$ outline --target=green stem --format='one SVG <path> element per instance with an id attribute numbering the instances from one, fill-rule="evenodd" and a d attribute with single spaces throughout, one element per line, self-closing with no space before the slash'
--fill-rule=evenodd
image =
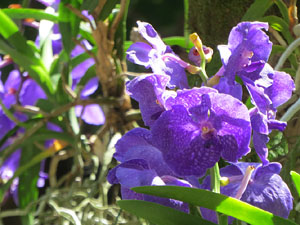
<path id="1" fill-rule="evenodd" d="M 205 70 L 205 65 L 203 70 L 202 66 L 200 72 L 199 70 L 199 75 L 203 82 L 206 83 L 208 79 L 208 77 Z"/>
<path id="2" fill-rule="evenodd" d="M 189 42 L 189 36 L 188 21 L 189 4 L 189 0 L 184 0 L 184 30 L 185 44 L 185 48 L 188 48 Z"/>
<path id="3" fill-rule="evenodd" d="M 227 216 L 224 214 L 219 214 L 218 212 L 218 221 L 220 225 L 228 225 L 228 216 Z"/>
<path id="4" fill-rule="evenodd" d="M 218 163 L 216 163 L 213 168 L 210 169 L 211 183 L 211 187 L 212 191 L 216 193 L 220 193 L 220 179 L 219 168 Z"/>
<path id="5" fill-rule="evenodd" d="M 220 180 L 221 176 L 220 176 L 218 163 L 216 163 L 213 168 L 210 169 L 211 183 L 211 187 L 212 191 L 216 193 L 220 193 Z M 228 223 L 228 216 L 227 216 L 223 214 L 217 213 L 218 219 L 219 224 L 222 225 L 227 225 Z"/>
<path id="6" fill-rule="evenodd" d="M 297 49 L 297 48 L 300 44 L 300 38 L 298 38 L 292 42 L 287 48 L 281 56 L 277 64 L 274 69 L 276 70 L 280 70 L 282 67 L 287 58 L 291 55 L 293 51 Z"/>

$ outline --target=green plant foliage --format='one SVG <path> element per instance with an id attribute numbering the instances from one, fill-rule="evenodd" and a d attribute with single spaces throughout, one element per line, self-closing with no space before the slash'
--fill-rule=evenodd
<path id="1" fill-rule="evenodd" d="M 300 176 L 297 172 L 293 171 L 290 172 L 290 173 L 295 186 L 297 191 L 300 197 Z"/>
<path id="2" fill-rule="evenodd" d="M 180 225 L 184 224 L 195 225 L 200 225 L 204 224 L 208 225 L 212 225 L 215 223 L 202 219 L 201 217 L 187 214 L 177 210 L 154 203 L 150 202 L 134 200 L 121 200 L 123 201 L 118 201 L 118 205 L 123 209 L 128 211 L 138 216 L 146 219 L 152 223 L 159 225 Z"/>
<path id="3" fill-rule="evenodd" d="M 256 225 L 283 225 L 281 224 L 289 225 L 296 224 L 293 222 L 274 215 L 268 212 L 241 201 L 221 194 L 217 194 L 206 190 L 193 188 L 189 188 L 176 186 L 144 186 L 140 187 L 132 188 L 135 192 L 152 195 L 179 200 L 183 201 L 196 206 L 200 206 L 206 208 L 234 217 L 245 222 Z"/>
<path id="4" fill-rule="evenodd" d="M 262 17 L 266 12 L 274 3 L 274 1 L 270 0 L 255 0 L 253 4 L 251 6 L 247 11 L 244 16 L 243 15 L 242 21 L 251 21 L 256 20 Z"/>
<path id="5" fill-rule="evenodd" d="M 36 20 L 47 20 L 57 23 L 59 20 L 58 16 L 55 14 L 46 13 L 44 10 L 39 9 L 21 8 L 19 9 L 2 9 L 3 12 L 8 16 L 13 19 L 21 19 L 32 18 Z"/>
<path id="6" fill-rule="evenodd" d="M 35 164 L 29 167 L 27 165 L 33 163 L 31 162 L 35 157 L 36 155 L 40 153 L 40 150 L 33 144 L 28 144 L 22 148 L 21 158 L 20 162 L 20 166 L 19 170 L 24 167 L 27 167 L 22 174 L 21 173 L 19 177 L 18 194 L 20 208 L 24 209 L 31 203 L 36 200 L 37 200 L 38 196 L 37 182 L 39 177 L 40 166 L 39 164 Z M 36 207 L 32 207 L 28 214 L 22 217 L 22 224 L 25 225 L 29 225 L 33 224 L 34 214 L 34 208 Z"/>
<path id="7" fill-rule="evenodd" d="M 275 132 L 274 130 L 273 135 L 274 136 L 271 136 L 270 140 L 267 145 L 269 150 L 269 159 L 272 161 L 278 157 L 287 155 L 288 151 L 288 144 L 282 132 Z"/>

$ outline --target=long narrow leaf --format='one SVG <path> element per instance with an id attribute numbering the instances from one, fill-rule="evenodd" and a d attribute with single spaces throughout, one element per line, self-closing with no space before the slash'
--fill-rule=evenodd
<path id="1" fill-rule="evenodd" d="M 0 39 L 0 49 L 1 49 L 7 54 L 11 56 L 15 63 L 16 63 L 21 66 L 27 71 L 28 71 L 30 75 L 41 87 L 45 92 L 50 100 L 51 98 L 52 100 L 53 93 L 53 89 L 51 81 L 47 72 L 40 59 L 29 57 L 13 48 L 8 45 L 4 41 Z"/>
<path id="2" fill-rule="evenodd" d="M 282 18 L 275 16 L 266 16 L 260 19 L 260 20 L 264 22 L 268 22 L 271 27 L 276 30 L 282 33 L 282 34 L 287 41 L 289 43 L 293 42 L 294 39 L 291 34 L 289 30 L 289 25 Z"/>
<path id="3" fill-rule="evenodd" d="M 140 217 L 144 218 L 153 223 L 157 225 L 181 225 L 185 224 L 192 225 L 215 225 L 212 222 L 205 220 L 200 217 L 192 215 L 187 214 L 177 210 L 154 203 L 150 202 L 135 200 L 122 200 L 118 201 L 118 205 L 123 209 L 132 213 Z"/>
<path id="4" fill-rule="evenodd" d="M 242 19 L 242 21 L 250 21 L 257 20 L 263 16 L 266 12 L 274 3 L 274 1 L 272 0 L 255 0 L 253 4 L 250 7 L 245 14 Z"/>
<path id="5" fill-rule="evenodd" d="M 290 172 L 290 173 L 293 181 L 295 185 L 297 191 L 300 197 L 300 176 L 297 172 L 293 171 Z"/>
<path id="6" fill-rule="evenodd" d="M 131 189 L 136 192 L 141 193 L 148 194 L 168 198 L 180 200 L 189 203 L 193 205 L 199 206 L 220 212 L 251 224 L 258 225 L 295 225 L 295 223 L 291 221 L 274 215 L 268 212 L 241 201 L 221 194 L 217 194 L 209 191 L 200 189 L 175 186 L 144 186 L 142 187 L 138 187 Z"/>
<path id="7" fill-rule="evenodd" d="M 26 208 L 29 203 L 37 199 L 38 198 L 38 194 L 37 183 L 39 176 L 40 164 L 34 164 L 36 165 L 32 166 L 23 172 L 23 174 L 19 177 L 18 194 L 20 208 Z M 20 168 L 21 168 L 27 164 L 32 160 L 32 158 L 39 154 L 40 150 L 35 146 L 32 143 L 27 145 L 22 148 L 20 164 Z M 21 217 L 23 225 L 28 225 L 33 224 L 34 214 L 35 209 L 31 209 L 28 213 L 27 215 Z"/>
<path id="8" fill-rule="evenodd" d="M 288 9 L 285 3 L 281 0 L 276 0 L 275 3 L 279 9 L 283 18 L 285 21 L 285 22 L 289 23 Z"/>
<path id="9" fill-rule="evenodd" d="M 44 10 L 38 9 L 20 8 L 18 9 L 2 9 L 3 12 L 8 16 L 13 19 L 19 19 L 32 18 L 36 20 L 48 20 L 53 22 L 56 23 L 59 21 L 58 16 L 55 14 L 46 13 Z"/>

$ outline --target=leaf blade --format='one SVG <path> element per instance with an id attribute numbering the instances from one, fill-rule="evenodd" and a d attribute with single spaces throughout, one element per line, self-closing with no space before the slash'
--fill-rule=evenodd
<path id="1" fill-rule="evenodd" d="M 134 191 L 139 193 L 148 194 L 168 198 L 175 199 L 189 203 L 193 205 L 204 207 L 236 218 L 244 221 L 251 224 L 264 225 L 279 225 L 283 224 L 288 225 L 295 225 L 295 223 L 289 220 L 276 216 L 269 212 L 263 210 L 241 201 L 221 194 L 217 194 L 206 190 L 194 188 L 190 188 L 175 186 L 144 186 L 142 187 L 136 187 L 131 189 Z"/>
<path id="2" fill-rule="evenodd" d="M 190 215 L 174 209 L 154 203 L 145 201 L 135 200 L 122 200 L 118 201 L 118 205 L 123 209 L 128 211 L 140 217 L 142 217 L 158 225 L 183 225 L 181 224 L 198 225 L 205 224 L 209 225 L 213 225 L 215 223 L 202 219 L 201 217 Z M 149 209 L 151 209 L 151 213 L 149 213 Z"/>

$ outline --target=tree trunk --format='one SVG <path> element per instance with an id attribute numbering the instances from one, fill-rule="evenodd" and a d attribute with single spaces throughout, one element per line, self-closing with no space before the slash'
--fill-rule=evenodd
<path id="1" fill-rule="evenodd" d="M 202 40 L 203 44 L 212 48 L 216 51 L 217 45 L 227 43 L 229 33 L 232 28 L 238 24 L 245 13 L 249 7 L 253 2 L 253 0 L 189 0 L 189 27 L 192 32 L 197 32 Z"/>

